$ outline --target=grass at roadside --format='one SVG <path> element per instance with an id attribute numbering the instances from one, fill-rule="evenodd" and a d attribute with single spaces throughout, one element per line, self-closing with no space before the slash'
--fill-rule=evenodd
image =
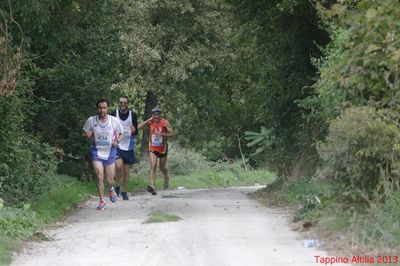
<path id="1" fill-rule="evenodd" d="M 11 260 L 11 256 L 13 251 L 18 249 L 20 245 L 18 240 L 16 238 L 10 237 L 1 233 L 0 236 L 0 265 L 6 265 L 10 264 Z"/>
<path id="2" fill-rule="evenodd" d="M 336 253 L 333 255 L 342 255 L 351 256 L 356 255 L 383 256 L 398 255 L 400 251 L 400 222 L 400 211 L 399 207 L 400 201 L 400 192 L 396 191 L 386 194 L 384 198 L 377 202 L 370 202 L 367 204 L 345 203 L 340 201 L 340 191 L 334 192 L 333 185 L 329 180 L 314 180 L 310 179 L 298 181 L 290 184 L 283 184 L 282 179 L 278 179 L 273 183 L 253 196 L 269 204 L 290 206 L 293 211 L 293 221 L 299 222 L 299 225 L 310 224 L 317 225 L 311 230 L 315 233 L 325 242 L 325 248 L 330 249 Z"/>
<path id="3" fill-rule="evenodd" d="M 64 216 L 66 212 L 72 209 L 83 201 L 89 197 L 89 195 L 93 195 L 97 193 L 94 182 L 86 183 L 82 183 L 75 180 L 71 178 L 63 177 L 65 178 L 62 186 L 52 191 L 41 200 L 33 203 L 31 208 L 36 211 L 38 217 L 42 222 L 46 223 L 50 223 L 58 220 Z"/>
<path id="4" fill-rule="evenodd" d="M 262 170 L 252 170 L 250 171 L 238 170 L 233 171 L 229 169 L 223 170 L 218 170 L 211 167 L 203 170 L 197 170 L 185 175 L 178 175 L 170 174 L 170 189 L 175 189 L 179 187 L 183 187 L 186 189 L 209 188 L 213 188 L 234 187 L 243 186 L 266 185 L 270 183 L 275 179 L 275 175 L 269 172 Z M 143 191 L 149 183 L 147 173 L 143 174 L 137 174 L 132 177 L 127 190 L 134 192 L 139 190 Z M 163 184 L 162 174 L 158 173 L 156 182 L 157 188 L 161 188 Z"/>
<path id="5" fill-rule="evenodd" d="M 41 236 L 38 232 L 42 226 L 56 221 L 63 217 L 67 211 L 73 208 L 93 193 L 95 187 L 93 183 L 87 184 L 79 182 L 75 179 L 68 177 L 55 175 L 54 178 L 58 180 L 53 187 L 52 191 L 47 194 L 40 197 L 32 203 L 26 203 L 20 207 L 4 207 L 0 209 L 0 265 L 6 265 L 10 264 L 13 251 L 17 251 L 20 247 L 22 241 L 36 239 Z"/>
<path id="6" fill-rule="evenodd" d="M 179 187 L 183 187 L 187 189 L 206 188 L 215 188 L 245 186 L 264 185 L 271 183 L 277 177 L 273 174 L 265 170 L 253 170 L 245 171 L 241 166 L 240 162 L 226 163 L 228 162 L 210 162 L 200 155 L 194 152 L 175 146 L 171 145 L 166 167 L 169 169 L 170 181 L 170 189 L 175 189 Z M 149 172 L 150 166 L 148 160 L 144 160 L 133 166 L 134 171 L 128 189 L 132 191 L 145 189 L 149 183 Z M 156 183 L 158 188 L 162 187 L 163 181 L 161 172 L 157 168 L 157 179 Z"/>
<path id="7" fill-rule="evenodd" d="M 173 189 L 179 187 L 184 187 L 188 189 L 201 188 L 212 188 L 231 187 L 246 186 L 261 185 L 265 185 L 269 183 L 274 180 L 274 175 L 267 172 L 261 171 L 250 171 L 246 172 L 242 170 L 240 173 L 230 171 L 230 170 L 221 171 L 217 171 L 210 169 L 212 170 L 206 170 L 194 172 L 190 174 L 183 176 L 178 176 L 171 178 L 170 187 Z"/>

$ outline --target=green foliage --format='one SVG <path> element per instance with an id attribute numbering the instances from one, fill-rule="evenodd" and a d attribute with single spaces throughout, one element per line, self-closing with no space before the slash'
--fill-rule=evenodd
<path id="1" fill-rule="evenodd" d="M 396 16 L 400 11 L 400 3 L 394 0 L 386 1 L 382 4 L 371 0 L 365 0 L 356 2 L 350 1 L 342 1 L 334 5 L 328 10 L 321 9 L 322 13 L 331 21 L 331 27 L 333 43 L 328 52 L 327 58 L 320 67 L 321 77 L 317 84 L 318 90 L 322 97 L 329 97 L 337 100 L 331 104 L 330 109 L 340 109 L 349 104 L 358 105 L 364 105 L 369 102 L 381 108 L 387 106 L 390 101 L 399 96 L 400 46 L 400 42 L 396 37 L 400 32 L 400 27 L 397 22 Z"/>
<path id="2" fill-rule="evenodd" d="M 385 203 L 374 203 L 369 210 L 365 214 L 361 214 L 352 221 L 352 228 L 354 231 L 355 238 L 353 245 L 371 246 L 375 246 L 382 250 L 388 249 L 388 248 L 394 251 L 398 250 L 400 241 L 399 224 L 400 216 L 400 212 L 398 207 L 400 203 L 400 194 L 398 190 L 387 193 Z"/>
<path id="3" fill-rule="evenodd" d="M 306 115 L 307 120 L 319 126 L 321 133 L 316 139 L 320 141 L 318 150 L 324 164 L 319 175 L 335 179 L 336 196 L 342 201 L 351 202 L 362 202 L 371 204 L 371 200 L 384 200 L 384 194 L 391 190 L 398 181 L 399 173 L 399 109 L 398 103 L 399 93 L 399 63 L 398 58 L 400 43 L 394 36 L 398 36 L 400 29 L 396 17 L 400 9 L 399 1 L 388 1 L 381 3 L 372 0 L 352 1 L 345 0 L 327 4 L 322 1 L 317 4 L 323 25 L 329 31 L 332 42 L 322 49 L 325 58 L 313 60 L 320 73 L 320 79 L 313 85 L 317 93 L 297 103 L 309 111 Z"/>
<path id="4" fill-rule="evenodd" d="M 2 118 L 0 122 L 0 141 L 5 144 L 0 147 L 0 185 L 0 193 L 7 204 L 12 204 L 40 197 L 41 193 L 47 189 L 51 188 L 52 184 L 49 175 L 55 171 L 57 164 L 57 151 L 46 143 L 41 142 L 40 138 L 31 133 L 26 130 L 26 120 L 30 118 L 32 109 L 30 105 L 32 102 L 26 97 L 22 88 L 18 85 L 15 92 L 12 95 L 0 97 L 0 113 Z"/>
<path id="5" fill-rule="evenodd" d="M 224 136 L 218 136 L 204 143 L 199 143 L 195 146 L 196 150 L 197 150 L 209 160 L 216 162 L 220 160 L 225 160 L 231 156 L 232 156 L 232 152 L 231 151 L 234 144 L 231 142 L 233 142 L 232 138 L 231 138 Z"/>
<path id="6" fill-rule="evenodd" d="M 53 183 L 53 187 L 44 192 L 42 197 L 39 200 L 32 203 L 32 209 L 36 212 L 38 219 L 45 223 L 48 223 L 56 221 L 62 218 L 65 214 L 88 198 L 88 196 L 96 193 L 95 187 L 94 183 L 79 182 L 74 178 L 66 176 L 55 175 L 52 178 L 57 180 Z"/>
<path id="7" fill-rule="evenodd" d="M 220 188 L 233 187 L 244 186 L 265 185 L 271 182 L 275 177 L 275 175 L 271 173 L 263 171 L 252 171 L 244 172 L 244 170 L 237 171 L 223 170 L 216 170 L 213 168 L 208 169 L 200 170 L 185 175 L 179 176 L 173 176 L 170 181 L 170 188 L 184 187 L 187 189 L 210 188 Z M 162 183 L 160 181 L 160 186 Z"/>
<path id="8" fill-rule="evenodd" d="M 310 146 L 318 133 L 318 125 L 312 125 L 304 116 L 307 112 L 296 103 L 313 94 L 312 80 L 316 75 L 316 69 L 311 62 L 310 55 L 317 57 L 320 53 L 318 45 L 324 45 L 328 41 L 326 32 L 319 27 L 315 8 L 310 1 L 289 1 L 277 0 L 275 1 L 230 1 L 237 23 L 232 40 L 232 45 L 238 53 L 231 64 L 236 70 L 229 81 L 233 86 L 232 90 L 236 105 L 240 106 L 238 118 L 239 123 L 245 131 L 255 132 L 261 127 L 272 129 L 264 139 L 269 141 L 263 145 L 253 145 L 246 150 L 246 154 L 253 153 L 257 149 L 263 156 L 253 156 L 253 160 L 266 162 L 269 168 L 282 175 L 291 175 L 299 158 L 307 156 L 315 157 L 315 151 L 311 152 Z M 305 176 L 305 172 L 296 171 L 298 176 Z"/>
<path id="9" fill-rule="evenodd" d="M 282 177 L 280 177 L 275 179 L 273 183 L 269 184 L 264 190 L 266 193 L 270 193 L 275 201 L 296 206 L 299 209 L 305 209 L 309 210 L 313 209 L 311 205 L 321 204 L 321 206 L 326 206 L 330 200 L 333 195 L 331 190 L 332 184 L 327 180 L 322 180 L 314 179 L 309 177 L 287 184 L 284 181 Z"/>
<path id="10" fill-rule="evenodd" d="M 314 43 L 324 43 L 324 32 L 317 27 L 315 10 L 309 1 L 289 1 L 285 0 L 249 2 L 215 0 L 203 2 L 183 0 L 175 1 L 83 1 L 36 0 L 29 3 L 19 2 L 12 3 L 13 14 L 5 12 L 8 22 L 13 18 L 20 24 L 9 23 L 10 39 L 15 47 L 22 42 L 24 50 L 19 82 L 22 90 L 26 93 L 23 98 L 30 101 L 29 115 L 23 115 L 21 122 L 28 133 L 33 132 L 39 141 L 48 143 L 60 151 L 57 155 L 62 162 L 57 170 L 82 178 L 89 176 L 81 173 L 90 168 L 83 162 L 88 159 L 87 150 L 89 145 L 80 138 L 81 127 L 86 118 L 95 112 L 94 103 L 97 97 L 107 97 L 114 99 L 121 92 L 130 96 L 135 109 L 140 113 L 147 90 L 154 90 L 167 116 L 178 133 L 178 142 L 186 147 L 191 147 L 214 160 L 238 157 L 240 149 L 238 143 L 242 138 L 242 131 L 254 131 L 265 125 L 275 129 L 271 136 L 276 139 L 277 147 L 266 152 L 267 162 L 281 172 L 290 168 L 297 155 L 309 142 L 304 144 L 300 141 L 309 135 L 303 122 L 302 112 L 294 102 L 309 95 L 309 91 L 303 87 L 313 82 L 304 77 L 315 75 L 315 68 L 310 62 L 310 55 L 318 55 L 319 51 Z M 254 151 L 254 147 L 244 147 L 243 156 L 247 157 Z M 10 10 L 9 3 L 0 3 L 1 10 Z M 252 161 L 260 161 L 255 155 Z"/>
<path id="11" fill-rule="evenodd" d="M 263 196 L 268 198 L 268 204 L 283 204 L 288 205 L 294 210 L 293 215 L 294 221 L 299 221 L 303 224 L 306 222 L 312 222 L 316 227 L 319 237 L 323 239 L 329 246 L 339 250 L 343 250 L 343 254 L 352 255 L 355 251 L 354 247 L 358 251 L 366 250 L 375 252 L 375 254 L 381 254 L 384 252 L 397 254 L 399 250 L 400 238 L 398 230 L 400 213 L 398 208 L 400 201 L 399 187 L 395 186 L 392 190 L 387 190 L 384 195 L 385 201 L 376 200 L 370 202 L 370 207 L 366 209 L 364 204 L 346 203 L 342 202 L 334 189 L 336 185 L 333 179 L 304 179 L 288 184 L 283 183 L 282 178 L 278 178 L 265 189 L 259 192 Z"/>
<path id="12" fill-rule="evenodd" d="M 343 114 L 331 123 L 326 141 L 320 145 L 319 152 L 325 163 L 324 171 L 324 175 L 330 178 L 335 178 L 339 184 L 341 194 L 345 199 L 356 200 L 364 199 L 368 201 L 375 198 L 384 192 L 384 184 L 388 181 L 397 182 L 398 178 L 396 166 L 400 155 L 397 149 L 400 141 L 400 132 L 397 127 L 384 121 L 381 115 L 374 108 L 368 107 L 353 107 L 345 110 Z"/>
<path id="13" fill-rule="evenodd" d="M 169 169 L 170 181 L 170 188 L 185 187 L 186 189 L 209 188 L 235 187 L 242 186 L 252 186 L 256 184 L 265 185 L 273 181 L 276 177 L 274 173 L 264 170 L 253 170 L 245 171 L 239 161 L 232 161 L 228 162 L 224 161 L 214 162 L 207 161 L 203 156 L 195 152 L 183 148 L 176 145 L 172 145 L 168 156 L 167 167 Z M 133 190 L 140 189 L 145 190 L 148 184 L 149 166 L 148 160 L 137 165 L 136 166 L 137 171 L 131 179 L 129 185 Z M 162 173 L 158 172 L 157 186 L 161 187 L 163 182 Z"/>
<path id="14" fill-rule="evenodd" d="M 3 1 L 0 5 L 0 10 L 7 26 L 10 47 L 19 47 L 23 49 L 22 60 L 17 82 L 17 89 L 11 97 L 17 97 L 17 101 L 2 104 L 2 110 L 14 110 L 16 113 L 6 114 L 11 118 L 7 123 L 6 129 L 11 132 L 25 130 L 27 134 L 23 139 L 34 139 L 44 143 L 48 143 L 58 150 L 57 157 L 67 163 L 71 161 L 82 164 L 88 149 L 80 135 L 82 126 L 86 118 L 95 112 L 95 103 L 97 98 L 104 97 L 111 98 L 119 92 L 114 92 L 110 89 L 112 84 L 118 82 L 129 69 L 126 53 L 120 40 L 120 32 L 124 24 L 120 24 L 121 2 L 117 1 L 102 1 L 98 2 L 49 0 L 45 2 L 41 1 L 21 2 Z M 77 169 L 86 170 L 78 165 L 71 174 L 81 176 Z M 11 157 L 8 150 L 5 156 Z M 25 142 L 21 145 L 30 145 Z M 65 165 L 60 170 L 66 169 Z"/>
<path id="15" fill-rule="evenodd" d="M 176 222 L 182 219 L 182 218 L 178 216 L 173 214 L 169 214 L 158 211 L 157 211 L 150 214 L 149 213 L 149 217 L 142 223 L 153 223 L 172 222 Z"/>
<path id="16" fill-rule="evenodd" d="M 210 164 L 204 157 L 197 153 L 191 151 L 187 149 L 183 149 L 176 145 L 172 146 L 169 150 L 170 154 L 172 154 L 168 159 L 168 167 L 172 175 L 185 175 L 190 173 L 196 171 L 210 167 Z"/>
<path id="17" fill-rule="evenodd" d="M 14 208 L 6 207 L 0 210 L 0 229 L 2 235 L 11 237 L 15 238 L 20 237 L 31 237 L 36 231 L 39 227 L 40 223 L 36 216 L 36 214 L 30 209 L 30 205 L 25 205 L 21 208 Z"/>
<path id="18" fill-rule="evenodd" d="M 50 189 L 53 183 L 50 176 L 55 170 L 56 165 L 55 161 L 54 150 L 46 144 L 42 144 L 32 136 L 30 140 L 28 134 L 20 134 L 24 138 L 19 142 L 15 143 L 14 150 L 10 155 L 15 155 L 13 162 L 8 163 L 10 166 L 3 177 L 3 185 L 0 190 L 4 193 L 4 198 L 8 204 L 12 204 L 22 201 L 31 200 L 39 198 L 42 192 L 48 189 Z M 28 146 L 30 150 L 26 150 Z M 3 164 L 4 168 L 7 164 Z"/>
<path id="19" fill-rule="evenodd" d="M 31 203 L 21 204 L 21 207 L 8 207 L 0 208 L 0 265 L 8 265 L 11 260 L 12 253 L 16 251 L 20 246 L 20 240 L 34 239 L 38 236 L 39 232 L 43 225 L 57 221 L 63 217 L 65 213 L 88 197 L 90 193 L 95 193 L 95 184 L 84 184 L 71 177 L 51 175 L 52 186 L 41 192 L 41 196 L 31 195 Z"/>
<path id="20" fill-rule="evenodd" d="M 261 127 L 261 129 L 260 133 L 249 131 L 245 131 L 245 140 L 248 141 L 247 146 L 250 147 L 256 146 L 258 147 L 255 153 L 260 153 L 264 151 L 272 145 L 274 144 L 274 137 L 272 134 L 272 130 L 264 127 Z"/>
<path id="21" fill-rule="evenodd" d="M 13 251 L 17 250 L 17 249 L 19 246 L 19 241 L 15 240 L 15 239 L 8 236 L 4 235 L 0 233 L 0 263 L 3 265 L 10 265 L 12 260 L 12 256 L 11 255 Z"/>

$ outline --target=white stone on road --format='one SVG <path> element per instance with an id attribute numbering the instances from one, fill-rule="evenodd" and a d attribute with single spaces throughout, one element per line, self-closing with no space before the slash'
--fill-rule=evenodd
<path id="1" fill-rule="evenodd" d="M 328 256 L 325 252 L 315 248 L 307 248 L 303 246 L 303 238 L 289 228 L 287 217 L 278 209 L 272 209 L 262 206 L 257 202 L 248 198 L 245 194 L 255 191 L 257 188 L 233 188 L 229 189 L 161 191 L 156 197 L 149 194 L 134 195 L 128 202 L 120 200 L 114 204 L 107 202 L 106 211 L 96 211 L 97 200 L 93 198 L 63 221 L 61 225 L 50 227 L 44 233 L 50 236 L 50 241 L 27 243 L 24 250 L 14 258 L 12 265 L 30 265 L 34 266 L 57 265 L 72 265 L 76 266 L 93 265 L 182 266 L 236 266 L 267 266 L 290 265 L 300 266 L 321 265 L 316 262 L 315 256 Z M 175 222 L 144 224 L 143 222 L 152 211 L 159 211 L 180 216 L 182 220 Z M 161 197 L 170 194 L 174 197 Z"/>

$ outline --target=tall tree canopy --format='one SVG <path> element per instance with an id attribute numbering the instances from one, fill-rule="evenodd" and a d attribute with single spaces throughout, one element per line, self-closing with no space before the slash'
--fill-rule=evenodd
<path id="1" fill-rule="evenodd" d="M 374 121 L 383 120 L 388 124 L 387 139 L 393 142 L 398 122 L 398 25 L 395 18 L 399 10 L 399 1 L 391 0 L 381 4 L 371 0 L 354 1 L 264 0 L 251 1 L 225 0 L 198 1 L 192 0 L 122 1 L 50 0 L 14 1 L 0 1 L 1 18 L 0 23 L 0 86 L 1 142 L 11 144 L 0 147 L 0 189 L 8 193 L 14 189 L 10 184 L 28 184 L 58 167 L 59 171 L 80 177 L 85 170 L 88 143 L 81 139 L 80 132 L 84 120 L 95 112 L 96 98 L 105 97 L 115 101 L 119 94 L 129 95 L 133 107 L 141 115 L 148 115 L 149 109 L 156 104 L 160 105 L 178 133 L 177 141 L 184 146 L 199 151 L 213 161 L 241 156 L 254 166 L 267 166 L 278 173 L 294 179 L 313 174 L 321 156 L 328 165 L 337 165 L 328 158 L 339 158 L 329 153 L 329 142 L 339 141 L 334 136 L 346 125 L 339 116 L 342 112 L 346 118 L 371 116 Z M 385 160 L 380 155 L 376 159 L 375 173 Z M 246 147 L 242 143 L 245 130 L 249 141 Z M 326 144 L 316 145 L 326 137 Z M 28 190 L 21 190 L 21 198 Z M 376 111 L 365 110 L 365 105 Z M 397 170 L 391 168 L 389 176 Z M 21 167 L 27 159 L 27 167 Z M 346 110 L 353 107 L 362 109 Z"/>

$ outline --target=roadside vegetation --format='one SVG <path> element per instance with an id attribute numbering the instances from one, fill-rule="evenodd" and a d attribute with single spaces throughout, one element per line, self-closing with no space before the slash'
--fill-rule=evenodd
<path id="1" fill-rule="evenodd" d="M 95 188 L 94 184 L 84 183 L 78 181 L 74 178 L 54 174 L 49 177 L 52 179 L 51 185 L 46 187 L 40 194 L 31 194 L 30 199 L 12 206 L 0 206 L 0 265 L 8 265 L 11 261 L 12 253 L 18 251 L 23 241 L 30 240 L 42 240 L 46 238 L 39 231 L 46 225 L 58 221 L 64 217 L 64 215 L 77 206 L 95 192 Z"/>
<path id="2" fill-rule="evenodd" d="M 400 3 L 396 1 L 387 1 L 383 4 L 367 0 L 355 1 L 318 1 L 316 5 L 322 24 L 329 34 L 331 41 L 323 50 L 323 56 L 314 60 L 319 73 L 318 80 L 310 88 L 314 89 L 313 94 L 297 102 L 307 111 L 304 116 L 318 131 L 311 146 L 315 148 L 315 165 L 301 178 L 291 175 L 284 175 L 261 193 L 274 202 L 283 202 L 290 205 L 295 209 L 294 220 L 314 225 L 323 237 L 329 239 L 328 243 L 345 254 L 386 255 L 398 255 L 400 245 L 400 236 L 398 232 L 400 215 L 398 204 L 400 200 L 400 164 L 400 107 L 399 103 L 400 89 L 399 75 L 400 41 L 394 37 L 400 35 L 400 27 L 394 18 L 400 10 Z M 266 130 L 257 133 L 249 132 L 246 137 L 251 140 L 249 144 L 268 153 L 275 141 L 270 131 Z M 309 168 L 300 155 L 294 162 L 293 170 Z"/>
<path id="3" fill-rule="evenodd" d="M 214 162 L 208 160 L 203 156 L 198 153 L 182 148 L 174 143 L 170 147 L 170 153 L 167 164 L 171 176 L 170 183 L 170 189 L 175 189 L 179 188 L 184 189 L 209 188 L 220 188 L 261 185 L 266 185 L 272 182 L 276 177 L 274 174 L 264 169 L 257 170 L 253 169 L 246 171 L 240 161 L 232 161 L 228 162 L 224 161 Z M 149 168 L 149 164 L 148 160 L 142 160 L 135 168 L 133 176 L 128 188 L 132 187 L 133 193 L 136 190 L 144 190 L 148 184 Z M 163 180 L 161 172 L 157 169 L 158 177 L 156 181 L 157 187 L 162 189 Z"/>
<path id="4" fill-rule="evenodd" d="M 392 256 L 399 255 L 400 236 L 398 230 L 400 215 L 398 207 L 400 200 L 400 191 L 388 191 L 381 200 L 366 202 L 344 202 L 339 199 L 341 193 L 335 189 L 335 184 L 330 180 L 320 180 L 310 178 L 284 185 L 280 179 L 251 196 L 269 206 L 290 207 L 295 228 L 324 242 L 323 248 L 331 251 L 331 255 L 342 255 L 352 256 L 358 254 L 373 256 L 383 255 Z"/>

